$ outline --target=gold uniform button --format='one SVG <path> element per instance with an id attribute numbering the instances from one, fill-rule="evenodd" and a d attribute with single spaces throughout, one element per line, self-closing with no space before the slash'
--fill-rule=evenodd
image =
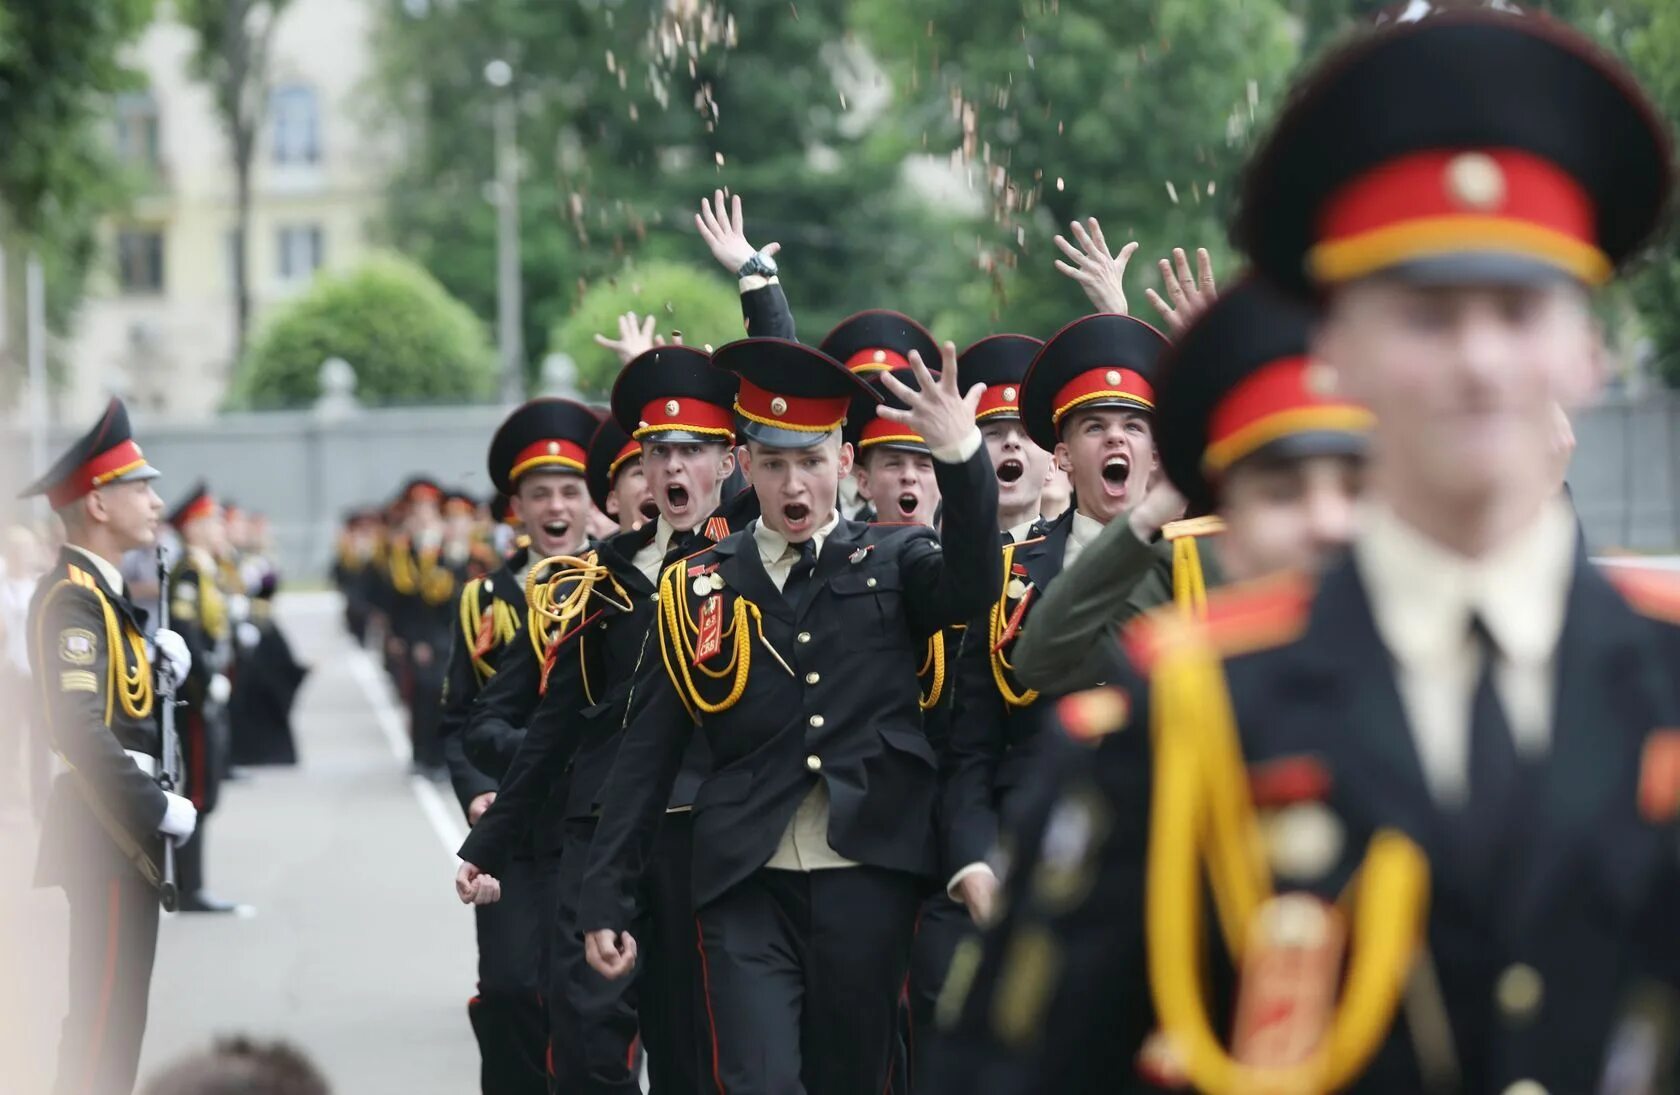
<path id="1" fill-rule="evenodd" d="M 822 728 L 825 724 L 825 720 L 822 715 L 818 714 L 810 717 L 808 721 L 810 726 L 814 728 Z"/>
<path id="2" fill-rule="evenodd" d="M 866 580 L 866 586 L 872 588 L 878 585 L 878 579 L 871 577 Z"/>
<path id="3" fill-rule="evenodd" d="M 1548 1091 L 1543 1085 L 1536 1081 L 1528 1079 L 1523 1079 L 1515 1082 L 1504 1089 L 1503 1095 L 1548 1095 Z"/>
<path id="4" fill-rule="evenodd" d="M 808 644 L 811 640 L 811 634 L 808 632 L 800 632 L 797 636 L 797 642 L 801 644 Z"/>
<path id="5" fill-rule="evenodd" d="M 1541 1005 L 1544 989 L 1542 977 L 1534 967 L 1524 963 L 1515 963 L 1506 968 L 1499 977 L 1496 986 L 1496 999 L 1502 1013 L 1509 1019 L 1526 1020 L 1533 1017 Z"/>
<path id="6" fill-rule="evenodd" d="M 815 685 L 819 683 L 821 678 L 820 673 L 814 671 L 807 674 L 805 680 L 808 685 Z"/>
<path id="7" fill-rule="evenodd" d="M 809 771 L 819 771 L 822 767 L 822 761 L 820 757 L 814 754 L 808 756 L 806 760 L 806 765 Z"/>

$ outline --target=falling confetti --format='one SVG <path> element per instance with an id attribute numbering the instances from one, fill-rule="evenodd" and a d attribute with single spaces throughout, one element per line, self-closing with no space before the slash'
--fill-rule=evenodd
<path id="1" fill-rule="evenodd" d="M 1174 205 L 1178 204 L 1179 198 L 1175 187 L 1171 180 L 1167 180 L 1165 183 L 1166 190 L 1170 200 Z"/>
<path id="2" fill-rule="evenodd" d="M 1056 191 L 1061 192 L 1065 190 L 1063 177 L 1057 176 L 1055 183 Z"/>

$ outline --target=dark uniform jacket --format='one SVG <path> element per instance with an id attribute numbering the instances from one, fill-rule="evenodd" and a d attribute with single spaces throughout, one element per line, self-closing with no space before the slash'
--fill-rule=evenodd
<path id="1" fill-rule="evenodd" d="M 1632 581 L 1620 590 L 1578 551 L 1556 657 L 1551 746 L 1522 808 L 1523 819 L 1500 832 L 1476 830 L 1436 802 L 1428 788 L 1369 599 L 1351 558 L 1331 570 L 1311 597 L 1234 594 L 1228 640 L 1248 651 L 1228 657 L 1226 671 L 1246 764 L 1268 841 L 1288 831 L 1275 820 L 1290 809 L 1328 810 L 1341 840 L 1307 875 L 1268 847 L 1276 884 L 1335 900 L 1347 885 L 1377 829 L 1398 829 L 1418 844 L 1430 860 L 1429 955 L 1439 988 L 1407 1005 L 1354 1092 L 1503 1091 L 1526 1079 L 1553 1093 L 1598 1091 L 1614 1026 L 1641 985 L 1680 983 L 1680 836 L 1674 820 L 1680 805 L 1680 673 L 1680 589 L 1669 579 Z M 1097 748 L 1068 747 L 1055 790 L 1020 832 L 1005 920 L 963 975 L 970 989 L 953 1016 L 944 1090 L 964 1090 L 965 1077 L 984 1074 L 996 1081 L 988 1090 L 1106 1091 L 1147 1030 L 1150 1016 L 1139 1000 L 1144 977 L 1142 906 L 1150 800 L 1149 693 L 1141 686 L 1098 706 L 1109 725 L 1077 727 L 1102 736 Z M 1409 1025 L 1420 1014 L 1450 1025 L 1452 1043 L 1444 1054 Z M 1466 874 L 1465 848 L 1498 840 L 1492 873 Z M 1062 704 L 1064 721 L 1080 722 L 1083 695 Z M 1033 952 L 1033 969 L 1010 957 Z"/>
<path id="2" fill-rule="evenodd" d="M 743 531 L 671 568 L 662 577 L 656 647 L 643 657 L 591 855 L 580 922 L 587 930 L 625 926 L 630 908 L 626 897 L 639 877 L 695 724 L 706 735 L 715 768 L 695 797 L 693 882 L 696 907 L 714 899 L 767 863 L 801 802 L 821 778 L 830 796 L 828 842 L 841 855 L 865 865 L 930 875 L 935 871 L 936 756 L 924 730 L 917 673 L 929 636 L 978 612 L 996 562 L 996 489 L 988 457 L 981 450 L 959 465 L 935 462 L 944 497 L 963 500 L 947 507 L 944 547 L 926 526 L 868 526 L 841 520 L 826 539 L 804 594 L 791 604 L 766 574 L 752 531 Z M 716 653 L 698 659 L 710 632 L 717 637 Z"/>
<path id="3" fill-rule="evenodd" d="M 168 803 L 155 778 L 140 769 L 127 750 L 157 758 L 161 753 L 153 674 L 143 634 L 144 614 L 109 586 L 91 560 L 71 548 L 63 548 L 55 566 L 40 581 L 28 617 L 30 662 L 41 711 L 54 748 L 72 768 L 53 787 L 43 826 L 37 884 L 62 885 L 77 869 L 109 870 L 127 860 L 156 883 L 163 844 L 158 832 Z"/>
<path id="4" fill-rule="evenodd" d="M 472 707 L 486 683 L 495 675 L 497 662 L 503 650 L 523 637 L 528 609 L 518 573 L 529 562 L 529 547 L 521 547 L 496 571 L 465 583 L 458 601 L 456 623 L 452 636 L 443 703 L 444 714 L 439 730 L 453 789 L 465 814 L 474 798 L 497 789 L 497 779 L 468 760 L 463 743 Z"/>
<path id="5" fill-rule="evenodd" d="M 632 561 L 654 539 L 657 524 L 651 521 L 638 530 L 622 532 L 604 541 L 587 557 L 607 570 L 592 583 L 578 616 L 554 636 L 540 701 L 499 789 L 496 801 L 460 850 L 462 858 L 494 874 L 519 833 L 530 827 L 537 805 L 564 779 L 564 820 L 588 819 L 595 816 L 619 745 L 632 683 L 654 620 L 657 591 Z M 757 498 L 749 490 L 726 502 L 712 518 L 688 534 L 674 537 L 667 560 L 680 559 L 725 537 L 757 516 Z M 685 755 L 666 805 L 672 809 L 689 808 L 710 766 L 703 739 L 696 737 Z M 561 582 L 560 598 L 576 591 L 575 579 Z"/>
<path id="6" fill-rule="evenodd" d="M 411 649 L 420 644 L 429 645 L 437 658 L 442 658 L 448 647 L 454 623 L 454 609 L 458 603 L 457 593 L 465 572 L 465 561 L 453 566 L 443 560 L 441 546 L 416 548 L 406 536 L 394 538 L 387 555 L 388 613 L 392 632 L 405 640 Z"/>

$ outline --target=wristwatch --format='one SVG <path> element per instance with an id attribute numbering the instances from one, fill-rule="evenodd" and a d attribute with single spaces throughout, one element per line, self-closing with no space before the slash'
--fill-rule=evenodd
<path id="1" fill-rule="evenodd" d="M 778 267 L 773 257 L 761 250 L 754 253 L 739 269 L 737 273 L 737 279 L 752 276 L 761 276 L 767 278 L 777 277 Z"/>

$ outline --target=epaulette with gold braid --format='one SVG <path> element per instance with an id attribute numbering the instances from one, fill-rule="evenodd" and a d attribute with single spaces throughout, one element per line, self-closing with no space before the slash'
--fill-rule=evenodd
<path id="1" fill-rule="evenodd" d="M 1163 540 L 1172 541 L 1187 537 L 1198 537 L 1225 533 L 1225 525 L 1222 519 L 1216 515 L 1206 515 L 1199 517 L 1170 522 L 1162 527 L 1161 532 Z"/>
<path id="2" fill-rule="evenodd" d="M 1071 694 L 1056 702 L 1056 712 L 1058 721 L 1064 732 L 1075 741 L 1091 742 L 1123 729 L 1127 725 L 1131 711 L 1130 699 L 1126 690 L 1116 686 L 1106 686 Z"/>
<path id="3" fill-rule="evenodd" d="M 1189 637 L 1209 644 L 1223 657 L 1232 657 L 1291 642 L 1304 632 L 1316 584 L 1306 575 L 1290 572 L 1210 591 L 1205 619 L 1187 620 L 1176 606 L 1164 606 L 1136 618 L 1121 634 L 1127 655 L 1140 672 L 1148 673 L 1164 649 Z"/>
<path id="4" fill-rule="evenodd" d="M 993 679 L 1004 702 L 1011 707 L 1027 707 L 1038 700 L 1038 691 L 1019 687 L 1006 652 L 1018 634 L 1037 591 L 1026 579 L 1026 567 L 1014 563 L 1016 553 L 1022 548 L 1043 541 L 1043 536 L 1003 546 L 1001 564 L 1003 585 L 988 615 L 987 639 Z"/>
<path id="5" fill-rule="evenodd" d="M 1601 567 L 1601 571 L 1636 613 L 1665 623 L 1680 624 L 1680 573 L 1651 567 L 1614 565 Z"/>

